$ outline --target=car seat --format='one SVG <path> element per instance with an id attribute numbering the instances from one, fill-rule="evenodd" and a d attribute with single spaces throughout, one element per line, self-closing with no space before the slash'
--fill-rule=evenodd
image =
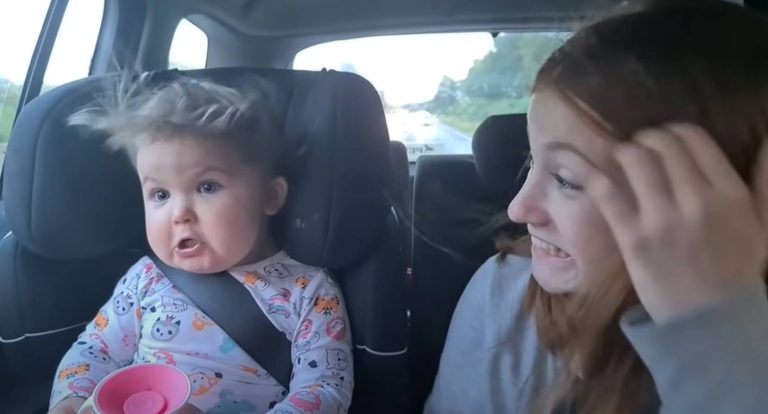
<path id="1" fill-rule="evenodd" d="M 105 151 L 101 137 L 65 125 L 66 117 L 93 99 L 105 87 L 104 77 L 92 77 L 61 86 L 34 99 L 20 113 L 8 146 L 2 195 L 11 232 L 0 244 L 0 351 L 6 362 L 0 374 L 7 382 L 0 392 L 0 404 L 4 412 L 23 413 L 45 412 L 55 366 L 84 326 L 109 297 L 115 283 L 136 259 L 147 253 L 139 182 L 126 156 Z M 245 85 L 255 74 L 274 83 L 285 99 L 276 110 L 282 124 L 286 144 L 295 156 L 289 166 L 290 195 L 272 228 L 283 248 L 296 260 L 329 269 L 341 285 L 349 311 L 354 344 L 355 390 L 351 413 L 404 413 L 407 405 L 405 259 L 387 193 L 391 177 L 387 130 L 382 105 L 375 88 L 359 76 L 346 73 L 240 68 L 219 68 L 186 72 L 190 76 L 207 78 L 235 88 Z"/>

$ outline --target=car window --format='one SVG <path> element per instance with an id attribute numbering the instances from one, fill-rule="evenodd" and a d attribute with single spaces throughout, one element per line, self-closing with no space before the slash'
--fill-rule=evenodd
<path id="1" fill-rule="evenodd" d="M 27 70 L 48 9 L 50 4 L 50 0 L 26 0 L 22 2 L 10 1 L 0 1 L 0 57 L 0 115 L 0 168 L 4 159 L 5 149 L 15 116 Z"/>
<path id="2" fill-rule="evenodd" d="M 181 20 L 176 29 L 171 45 L 169 53 L 169 68 L 175 68 L 183 70 L 192 69 L 201 69 L 206 67 L 208 50 L 208 38 L 204 31 L 185 18 Z"/>
<path id="3" fill-rule="evenodd" d="M 568 32 L 529 32 L 501 33 L 494 37 L 486 32 L 385 36 L 371 37 L 337 41 L 316 45 L 303 50 L 296 55 L 293 65 L 294 69 L 319 70 L 324 68 L 356 73 L 368 79 L 379 91 L 385 110 L 391 139 L 403 142 L 407 147 L 409 160 L 414 161 L 422 154 L 454 154 L 471 153 L 471 137 L 476 127 L 488 116 L 496 114 L 525 112 L 530 98 L 530 90 L 536 72 L 547 56 L 567 38 Z"/>
<path id="4" fill-rule="evenodd" d="M 100 31 L 104 8 L 104 0 L 69 0 L 58 32 L 55 41 L 44 77 L 41 93 L 68 82 L 88 76 L 96 44 Z"/>

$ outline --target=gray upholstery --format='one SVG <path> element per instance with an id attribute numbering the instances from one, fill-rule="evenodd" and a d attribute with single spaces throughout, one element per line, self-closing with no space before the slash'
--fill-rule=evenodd
<path id="1" fill-rule="evenodd" d="M 10 227 L 7 220 L 5 212 L 4 202 L 0 199 L 0 239 L 1 239 L 10 231 Z"/>
<path id="2" fill-rule="evenodd" d="M 407 156 L 407 150 L 404 144 L 399 141 L 390 141 L 390 155 L 392 166 L 391 196 L 393 200 L 401 209 L 405 209 L 410 205 L 411 183 L 409 168 L 409 162 Z"/>

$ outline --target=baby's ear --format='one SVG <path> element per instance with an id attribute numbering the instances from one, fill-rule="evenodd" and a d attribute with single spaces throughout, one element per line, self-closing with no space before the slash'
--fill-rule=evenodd
<path id="1" fill-rule="evenodd" d="M 266 193 L 267 195 L 267 201 L 264 207 L 264 214 L 271 216 L 277 214 L 284 205 L 287 197 L 288 189 L 288 183 L 284 177 L 274 177 L 267 185 Z"/>

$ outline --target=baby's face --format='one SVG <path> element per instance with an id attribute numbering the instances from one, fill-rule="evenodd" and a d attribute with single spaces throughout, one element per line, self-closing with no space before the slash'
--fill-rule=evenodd
<path id="1" fill-rule="evenodd" d="M 279 211 L 285 196 L 285 182 L 282 178 L 272 179 L 264 176 L 259 169 L 245 164 L 233 150 L 214 141 L 186 137 L 159 140 L 140 148 L 137 154 L 136 165 L 142 188 L 145 209 L 146 229 L 150 246 L 158 257 L 171 266 L 196 273 L 216 273 L 241 264 L 258 261 L 274 252 L 274 247 L 267 235 L 267 218 Z"/>

